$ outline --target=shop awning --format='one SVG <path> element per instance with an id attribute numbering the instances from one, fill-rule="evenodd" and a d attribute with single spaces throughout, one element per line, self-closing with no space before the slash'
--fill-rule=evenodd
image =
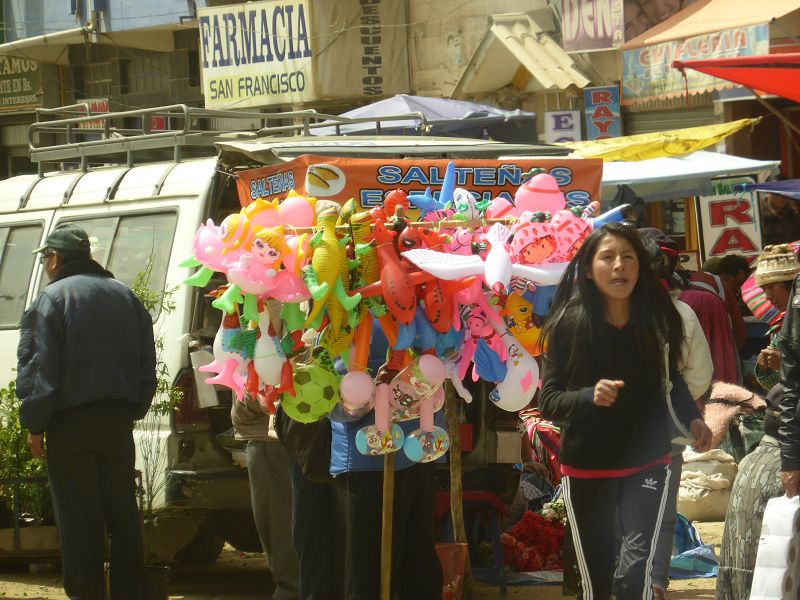
<path id="1" fill-rule="evenodd" d="M 486 133 L 491 140 L 516 143 L 533 143 L 537 141 L 536 114 L 519 110 L 505 110 L 492 106 L 448 98 L 429 97 L 404 94 L 397 94 L 338 115 L 358 122 L 339 124 L 338 133 L 344 135 L 414 135 L 452 136 L 468 138 L 483 138 Z M 337 135 L 337 126 L 324 126 L 311 129 L 310 133 L 314 135 Z M 382 121 L 380 118 L 404 116 L 409 116 L 400 120 Z"/>
<path id="2" fill-rule="evenodd" d="M 673 67 L 680 70 L 691 69 L 725 80 L 789 99 L 800 103 L 800 52 L 790 54 L 781 54 L 700 60 L 677 60 L 672 63 Z"/>
<path id="3" fill-rule="evenodd" d="M 571 142 L 560 144 L 574 150 L 573 156 L 584 158 L 602 158 L 608 161 L 639 161 L 663 157 L 672 157 L 685 155 L 713 145 L 728 136 L 746 127 L 756 125 L 762 118 L 751 119 L 747 118 L 727 123 L 612 138 L 591 141 Z"/>
<path id="4" fill-rule="evenodd" d="M 174 38 L 173 31 L 184 26 L 174 25 L 155 29 L 92 33 L 85 28 L 76 28 L 39 36 L 31 37 L 16 41 L 0 44 L 0 55 L 15 57 L 46 63 L 69 64 L 69 45 L 83 45 L 87 43 L 104 44 L 155 51 L 170 52 L 174 50 Z"/>
<path id="5" fill-rule="evenodd" d="M 489 29 L 471 57 L 451 96 L 459 99 L 470 94 L 493 91 L 512 84 L 522 91 L 532 92 L 536 91 L 566 89 L 572 86 L 583 88 L 591 81 L 581 73 L 570 56 L 547 34 L 557 30 L 549 11 L 535 11 L 531 13 L 497 14 L 489 16 Z"/>
<path id="6" fill-rule="evenodd" d="M 764 171 L 769 172 L 776 170 L 780 161 L 762 161 L 706 151 L 700 151 L 681 157 L 665 157 L 633 162 L 604 162 L 602 181 L 602 197 L 604 202 L 610 201 L 617 192 L 618 186 L 627 185 L 646 202 L 658 201 L 697 195 L 706 195 L 711 193 L 711 179 L 716 177 L 751 174 L 756 175 Z"/>
<path id="7" fill-rule="evenodd" d="M 668 19 L 623 44 L 620 49 L 627 50 L 662 43 L 674 40 L 680 40 L 709 33 L 768 23 L 800 8 L 800 3 L 796 0 L 764 0 L 760 1 L 748 0 L 697 0 Z"/>

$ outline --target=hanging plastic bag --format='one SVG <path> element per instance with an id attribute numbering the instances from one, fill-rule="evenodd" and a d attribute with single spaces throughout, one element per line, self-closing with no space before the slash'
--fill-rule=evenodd
<path id="1" fill-rule="evenodd" d="M 796 577 L 784 577 L 787 573 L 791 545 L 798 546 L 797 533 L 797 524 L 795 520 L 800 503 L 800 496 L 790 498 L 783 496 L 770 499 L 767 503 L 763 520 L 751 590 L 750 600 L 780 600 L 784 598 L 798 598 L 798 582 Z M 790 589 L 783 589 L 788 585 Z"/>

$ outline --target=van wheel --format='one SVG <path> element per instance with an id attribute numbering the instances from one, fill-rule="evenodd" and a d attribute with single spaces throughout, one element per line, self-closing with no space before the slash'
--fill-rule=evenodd
<path id="1" fill-rule="evenodd" d="M 210 564 L 215 562 L 219 556 L 224 545 L 224 539 L 215 533 L 205 524 L 198 531 L 194 538 L 182 549 L 175 556 L 175 560 L 181 563 L 188 564 Z"/>

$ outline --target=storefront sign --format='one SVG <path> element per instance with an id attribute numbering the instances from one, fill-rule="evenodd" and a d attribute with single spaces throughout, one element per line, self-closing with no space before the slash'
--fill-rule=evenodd
<path id="1" fill-rule="evenodd" d="M 603 139 L 622 136 L 621 113 L 619 99 L 619 86 L 607 86 L 605 87 L 584 88 L 584 107 L 586 126 L 586 140 L 592 140 Z"/>
<path id="2" fill-rule="evenodd" d="M 693 94 L 731 88 L 733 84 L 690 69 L 686 70 L 686 78 L 671 65 L 674 60 L 697 60 L 711 58 L 746 56 L 765 54 L 769 53 L 769 30 L 767 25 L 755 25 L 711 33 L 683 40 L 679 40 L 623 51 L 623 75 L 622 105 L 681 96 L 688 92 Z"/>
<path id="3" fill-rule="evenodd" d="M 563 47 L 566 52 L 605 49 L 615 47 L 622 43 L 624 26 L 623 15 L 623 0 L 562 0 L 562 25 Z"/>
<path id="4" fill-rule="evenodd" d="M 387 193 L 398 188 L 408 193 L 423 193 L 429 186 L 435 193 L 441 188 L 448 160 L 359 159 L 304 155 L 286 163 L 249 170 L 237 174 L 237 188 L 241 205 L 245 206 L 257 198 L 281 198 L 293 188 L 300 193 L 343 203 L 350 198 L 355 198 L 360 206 L 365 209 L 380 206 Z M 456 186 L 467 189 L 482 200 L 490 200 L 500 195 L 511 198 L 523 180 L 523 174 L 535 167 L 542 168 L 556 179 L 571 205 L 582 206 L 599 197 L 602 163 L 602 159 L 574 159 L 560 157 L 529 160 L 456 160 Z"/>
<path id="5" fill-rule="evenodd" d="M 759 219 L 757 202 L 753 203 L 749 194 L 742 195 L 732 189 L 734 185 L 740 183 L 751 183 L 755 181 L 755 177 L 737 177 L 713 180 L 714 195 L 699 197 L 697 211 L 703 249 L 703 262 L 711 257 L 720 257 L 730 253 L 735 253 L 750 257 L 757 257 L 761 251 L 761 235 L 757 227 Z"/>
<path id="6" fill-rule="evenodd" d="M 349 98 L 361 96 L 377 96 L 408 91 L 408 70 L 405 65 L 406 47 L 405 29 L 397 26 L 405 23 L 404 4 L 388 0 L 344 0 L 335 3 L 316 0 L 270 1 L 198 9 L 201 62 L 205 103 L 207 108 L 241 108 L 288 104 L 300 104 L 322 99 Z"/>
<path id="7" fill-rule="evenodd" d="M 556 143 L 581 141 L 581 120 L 580 111 L 555 111 L 551 112 L 545 112 L 545 143 Z"/>
<path id="8" fill-rule="evenodd" d="M 0 55 L 0 110 L 10 110 L 37 107 L 41 107 L 41 76 L 38 62 L 21 58 L 11 57 L 4 55 Z"/>
<path id="9" fill-rule="evenodd" d="M 78 102 L 79 106 L 77 110 L 81 113 L 91 115 L 109 112 L 109 101 L 106 97 L 102 99 L 83 99 Z M 102 129 L 104 126 L 104 122 L 101 118 L 97 120 L 86 121 L 77 124 L 77 127 L 81 129 Z"/>

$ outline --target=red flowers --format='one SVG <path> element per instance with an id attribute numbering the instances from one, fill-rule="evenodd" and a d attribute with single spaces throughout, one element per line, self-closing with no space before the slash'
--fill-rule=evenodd
<path id="1" fill-rule="evenodd" d="M 508 532 L 501 535 L 503 545 L 505 564 L 517 571 L 557 570 L 563 568 L 562 552 L 561 550 L 565 534 L 564 526 L 559 521 L 548 521 L 539 514 L 532 511 L 526 511 L 521 520 L 511 528 Z"/>

